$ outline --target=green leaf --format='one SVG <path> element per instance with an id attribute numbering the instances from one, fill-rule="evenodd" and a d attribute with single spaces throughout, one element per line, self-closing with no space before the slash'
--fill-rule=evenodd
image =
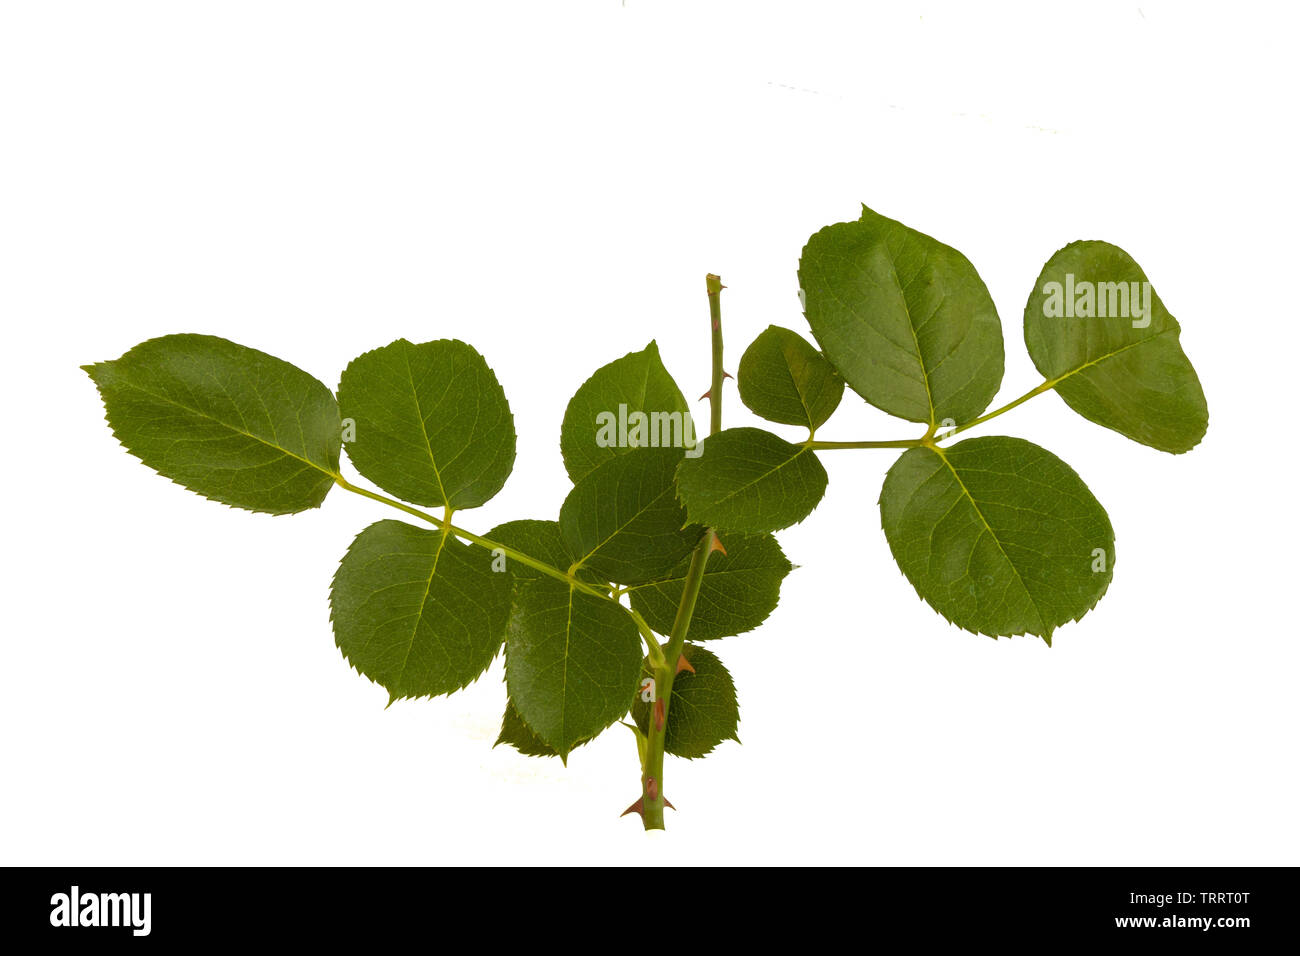
<path id="1" fill-rule="evenodd" d="M 758 627 L 778 604 L 781 582 L 793 567 L 772 535 L 728 532 L 722 540 L 726 553 L 714 553 L 708 561 L 690 625 L 691 640 L 710 640 L 742 633 Z M 652 628 L 662 634 L 669 634 L 681 598 L 690 561 L 690 556 L 682 560 L 667 579 L 634 587 L 629 594 L 632 607 L 640 613 Z"/>
<path id="2" fill-rule="evenodd" d="M 817 506 L 825 492 L 828 475 L 809 447 L 793 445 L 762 429 L 736 428 L 720 432 L 703 441 L 701 457 L 684 459 L 677 471 L 678 493 L 691 521 L 723 529 L 755 533 L 779 530 L 801 521 Z"/>
<path id="3" fill-rule="evenodd" d="M 828 359 L 865 400 L 890 414 L 912 421 L 941 425 L 947 419 L 958 425 L 977 417 L 994 397 L 1002 380 L 1004 356 L 1001 324 L 988 290 L 970 262 L 959 251 L 864 207 L 860 221 L 828 226 L 812 236 L 803 251 L 798 272 L 808 323 Z"/>
<path id="4" fill-rule="evenodd" d="M 506 666 L 508 693 L 522 719 L 544 743 L 564 758 L 578 744 L 593 737 L 626 713 L 638 684 L 642 655 L 639 630 L 627 610 L 610 600 L 594 597 L 550 577 L 517 583 L 507 637 Z"/>
<path id="5" fill-rule="evenodd" d="M 257 513 L 288 514 L 320 506 L 338 474 L 341 431 L 338 407 L 329 389 L 307 373 L 271 355 L 210 335 L 178 334 L 152 339 L 133 347 L 120 358 L 83 367 L 99 388 L 113 433 L 130 453 L 167 478 L 208 498 Z"/>
<path id="6" fill-rule="evenodd" d="M 334 577 L 331 593 L 331 613 L 337 645 L 355 669 L 390 692 L 390 699 L 448 694 L 469 684 L 489 666 L 504 639 L 510 608 L 509 575 L 492 572 L 490 552 L 434 530 L 424 530 L 396 520 L 381 520 L 364 529 L 352 542 Z"/>
<path id="7" fill-rule="evenodd" d="M 1006 437 L 983 437 L 963 441 L 947 449 L 913 448 L 904 453 L 888 471 L 880 498 L 882 524 L 895 560 L 921 597 L 952 623 L 968 630 L 993 636 L 1033 634 L 1049 640 L 1055 627 L 1080 617 L 1097 604 L 1109 585 L 1114 562 L 1114 533 L 1105 511 L 1076 473 L 1055 455 L 1027 441 Z"/>
<path id="8" fill-rule="evenodd" d="M 488 539 L 563 571 L 573 561 L 563 542 L 558 522 L 532 519 L 522 519 L 507 522 L 494 528 L 485 535 Z M 496 746 L 505 742 L 526 756 L 559 756 L 558 752 L 539 737 L 519 714 L 512 700 L 508 700 Z M 502 555 L 503 565 L 512 577 L 512 611 L 521 604 L 518 597 L 526 582 L 554 580 L 535 568 Z M 580 569 L 578 576 L 593 581 L 597 579 L 585 569 Z M 583 740 L 574 743 L 575 747 L 587 742 Z"/>
<path id="9" fill-rule="evenodd" d="M 643 448 L 608 460 L 584 476 L 574 487 L 561 507 L 559 523 L 565 544 L 575 560 L 605 580 L 626 584 L 635 584 L 665 576 L 697 543 L 704 529 L 689 524 L 675 493 L 674 475 L 682 454 L 680 450 Z"/>
<path id="10" fill-rule="evenodd" d="M 508 699 L 499 735 L 494 745 L 508 744 L 525 756 L 548 757 L 560 756 L 558 752 L 544 741 L 526 724 L 512 701 Z M 574 743 L 574 748 L 589 742 L 591 738 Z"/>
<path id="11" fill-rule="evenodd" d="M 840 402 L 844 386 L 843 380 L 822 354 L 794 331 L 772 325 L 758 336 L 745 352 L 739 365 L 737 382 L 740 396 L 745 405 L 758 415 L 770 421 L 806 427 L 813 432 L 830 417 Z"/>
<path id="12" fill-rule="evenodd" d="M 683 670 L 675 676 L 668 708 L 663 747 L 667 753 L 690 759 L 705 757 L 725 740 L 732 739 L 739 743 L 737 732 L 739 717 L 736 691 L 731 675 L 715 654 L 702 647 L 686 643 L 682 653 L 696 671 Z M 638 695 L 633 704 L 633 716 L 642 733 L 647 733 L 651 706 Z"/>
<path id="13" fill-rule="evenodd" d="M 443 339 L 418 345 L 401 338 L 387 346 L 365 353 L 352 361 L 341 375 L 339 402 L 343 417 L 355 421 L 355 439 L 346 443 L 348 455 L 359 472 L 392 495 L 420 505 L 466 509 L 484 504 L 502 488 L 512 469 L 516 446 L 513 418 L 503 390 L 481 355 L 465 342 Z"/>
<path id="14" fill-rule="evenodd" d="M 566 470 L 575 484 L 599 465 L 635 447 L 694 447 L 695 435 L 685 399 L 661 361 L 656 343 L 652 341 L 644 350 L 629 354 L 597 370 L 576 392 L 566 408 L 561 431 L 561 449 Z"/>
<path id="15" fill-rule="evenodd" d="M 1035 365 L 1070 407 L 1087 419 L 1154 448 L 1171 453 L 1183 453 L 1199 443 L 1209 424 L 1206 400 L 1198 378 L 1179 341 L 1180 326 L 1155 293 L 1140 266 L 1122 249 L 1101 241 L 1074 242 L 1055 253 L 1041 271 L 1024 311 L 1025 342 Z"/>

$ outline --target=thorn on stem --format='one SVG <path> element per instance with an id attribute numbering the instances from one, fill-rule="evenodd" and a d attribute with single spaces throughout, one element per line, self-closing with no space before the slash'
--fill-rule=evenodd
<path id="1" fill-rule="evenodd" d="M 716 551 L 721 553 L 725 556 L 727 556 L 727 551 L 721 542 L 720 538 L 715 531 L 710 547 L 710 552 Z"/>
<path id="2" fill-rule="evenodd" d="M 702 401 L 711 397 L 711 389 L 702 394 L 698 400 L 698 401 Z"/>
<path id="3" fill-rule="evenodd" d="M 631 813 L 635 812 L 644 819 L 644 805 L 645 795 L 639 798 L 622 813 L 619 817 L 626 816 Z M 658 794 L 657 783 L 652 778 L 645 783 L 648 792 L 653 785 L 654 792 L 651 796 L 652 800 L 656 798 Z M 676 810 L 675 806 L 665 797 L 662 801 L 665 807 Z"/>
<path id="4" fill-rule="evenodd" d="M 684 655 L 679 655 L 675 673 L 680 673 L 684 670 L 688 671 L 693 674 L 697 673 L 695 669 L 685 657 Z"/>
<path id="5" fill-rule="evenodd" d="M 654 712 L 655 727 L 657 731 L 662 731 L 664 727 L 666 719 L 664 700 L 661 698 L 655 701 Z"/>

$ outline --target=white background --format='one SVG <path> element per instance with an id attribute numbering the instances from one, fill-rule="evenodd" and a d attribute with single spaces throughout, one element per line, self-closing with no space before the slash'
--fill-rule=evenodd
<path id="1" fill-rule="evenodd" d="M 937 864 L 1296 864 L 1297 857 L 1294 391 L 1296 361 L 1295 15 L 1287 4 L 718 4 L 604 0 L 585 3 L 5 3 L 0 6 L 0 303 L 3 319 L 4 626 L 0 674 L 0 862 L 38 864 L 581 862 L 811 862 Z M 1050 393 L 978 430 L 1034 439 L 1072 463 L 1107 508 L 1117 531 L 1117 572 L 1108 596 L 1049 649 L 1033 638 L 993 641 L 953 629 L 920 601 L 890 559 L 875 504 L 890 452 L 828 452 L 829 493 L 814 515 L 781 538 L 795 563 L 778 610 L 761 630 L 715 644 L 740 687 L 743 744 L 667 768 L 668 832 L 649 835 L 619 813 L 640 791 L 633 738 L 617 726 L 562 766 L 492 748 L 504 700 L 501 663 L 456 697 L 399 703 L 349 669 L 332 643 L 327 583 L 352 535 L 387 509 L 336 490 L 319 511 L 280 519 L 221 508 L 154 475 L 116 445 L 82 363 L 113 358 L 147 337 L 182 331 L 214 333 L 286 358 L 332 385 L 353 355 L 396 339 L 465 338 L 488 356 L 512 402 L 520 439 L 515 474 L 501 495 L 461 523 L 480 532 L 509 517 L 554 517 L 567 486 L 558 451 L 559 420 L 570 394 L 594 368 L 653 339 L 691 397 L 708 387 L 707 271 L 722 274 L 729 366 L 769 322 L 803 330 L 794 271 L 803 241 L 824 224 L 857 217 L 861 202 L 962 249 L 982 272 L 1003 317 L 1008 363 L 999 405 L 1039 381 L 1021 343 L 1020 312 L 1043 262 L 1068 240 L 1106 238 L 1135 255 L 1180 323 L 1212 409 L 1207 440 L 1186 456 L 1166 456 L 1082 420 Z M 886 418 L 850 394 L 823 439 L 911 438 L 918 427 Z M 727 424 L 755 423 L 729 391 Z"/>

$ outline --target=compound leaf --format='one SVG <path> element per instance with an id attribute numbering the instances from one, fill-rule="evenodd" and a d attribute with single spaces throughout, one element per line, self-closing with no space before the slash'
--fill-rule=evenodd
<path id="1" fill-rule="evenodd" d="M 393 495 L 416 504 L 457 509 L 480 506 L 501 490 L 512 469 L 517 445 L 513 418 L 503 390 L 480 353 L 461 341 L 446 339 L 419 344 L 400 339 L 386 346 L 360 355 L 342 373 L 339 390 L 341 414 L 355 424 L 355 438 L 346 443 L 348 455 L 359 472 Z"/>
<path id="2" fill-rule="evenodd" d="M 1109 585 L 1114 562 L 1114 533 L 1105 511 L 1077 474 L 1055 455 L 1028 441 L 1006 437 L 983 437 L 963 441 L 946 449 L 914 448 L 904 453 L 888 471 L 880 497 L 882 525 L 896 562 L 922 598 L 949 621 L 967 630 L 993 636 L 1032 634 L 1049 640 L 1055 627 L 1080 617 L 1097 604 Z"/>
<path id="3" fill-rule="evenodd" d="M 726 739 L 739 741 L 737 734 L 739 718 L 736 690 L 731 675 L 716 655 L 702 647 L 687 643 L 682 654 L 696 671 L 683 670 L 674 677 L 664 737 L 664 748 L 667 753 L 690 759 L 705 757 Z M 644 702 L 638 694 L 633 703 L 633 716 L 642 733 L 648 732 L 651 703 Z"/>
<path id="4" fill-rule="evenodd" d="M 561 450 L 566 470 L 575 484 L 598 466 L 634 447 L 694 447 L 695 433 L 686 401 L 662 362 L 656 343 L 652 341 L 643 351 L 630 353 L 598 369 L 576 392 L 566 408 L 561 431 Z"/>
<path id="5" fill-rule="evenodd" d="M 726 553 L 715 553 L 709 558 L 688 632 L 692 640 L 710 640 L 742 633 L 758 627 L 778 604 L 781 581 L 793 568 L 773 535 L 728 532 L 722 540 Z M 679 563 L 668 578 L 631 588 L 629 595 L 632 607 L 640 613 L 652 628 L 662 634 L 669 634 L 681 598 L 690 561 L 689 556 Z"/>
<path id="6" fill-rule="evenodd" d="M 722 529 L 758 533 L 779 530 L 801 521 L 817 506 L 825 492 L 828 475 L 809 447 L 791 444 L 765 430 L 745 427 L 724 430 L 704 440 L 700 457 L 684 459 L 677 470 L 678 493 L 691 521 Z"/>
<path id="7" fill-rule="evenodd" d="M 639 630 L 626 609 L 611 601 L 595 597 L 553 578 L 543 577 L 516 584 L 507 637 L 506 666 L 508 692 L 521 718 L 540 740 L 564 758 L 578 744 L 593 737 L 626 713 L 638 684 L 642 658 Z"/>
<path id="8" fill-rule="evenodd" d="M 421 529 L 396 520 L 380 520 L 360 532 L 349 547 L 332 581 L 331 612 L 337 646 L 361 674 L 387 688 L 392 699 L 448 694 L 469 684 L 488 667 L 503 642 L 510 610 L 510 576 L 491 571 L 491 553 L 436 530 Z"/>
<path id="9" fill-rule="evenodd" d="M 120 358 L 83 367 L 99 389 L 111 429 L 126 449 L 158 473 L 207 498 L 256 512 L 287 514 L 317 507 L 324 499 L 338 474 L 341 432 L 338 408 L 329 388 L 302 370 L 268 354 L 210 335 L 176 334 L 148 340 L 129 350 Z"/>
<path id="10" fill-rule="evenodd" d="M 1025 342 L 1035 365 L 1065 402 L 1083 417 L 1146 445 L 1171 453 L 1182 453 L 1197 445 L 1207 431 L 1208 407 L 1198 378 L 1179 341 L 1180 327 L 1154 291 L 1141 268 L 1123 249 L 1101 241 L 1078 241 L 1063 247 L 1046 263 L 1035 284 L 1024 312 Z"/>
<path id="11" fill-rule="evenodd" d="M 570 492 L 561 508 L 559 523 L 565 545 L 577 562 L 604 580 L 634 585 L 666 575 L 697 543 L 704 529 L 688 524 L 685 511 L 678 502 L 673 478 L 683 452 L 676 449 L 641 448 L 605 461 L 583 477 Z"/>
<path id="12" fill-rule="evenodd" d="M 822 354 L 794 331 L 772 325 L 754 340 L 743 355 L 739 366 L 737 382 L 741 399 L 754 413 L 770 421 L 806 427 L 813 432 L 830 417 L 840 402 L 844 387 L 844 381 Z"/>
<path id="13" fill-rule="evenodd" d="M 807 319 L 827 358 L 856 392 L 874 406 L 906 420 L 938 424 L 947 419 L 959 425 L 980 415 L 997 392 L 1003 375 L 1004 354 L 1001 324 L 988 290 L 970 262 L 959 251 L 864 207 L 861 220 L 828 226 L 812 236 L 801 255 L 799 277 Z"/>

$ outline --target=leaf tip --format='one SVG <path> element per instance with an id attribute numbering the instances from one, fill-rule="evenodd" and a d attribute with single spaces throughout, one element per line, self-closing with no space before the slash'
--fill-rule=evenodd
<path id="1" fill-rule="evenodd" d="M 103 361 L 80 365 L 79 368 L 86 373 L 97 386 L 103 386 L 105 373 L 109 371 L 115 364 L 111 361 Z"/>

